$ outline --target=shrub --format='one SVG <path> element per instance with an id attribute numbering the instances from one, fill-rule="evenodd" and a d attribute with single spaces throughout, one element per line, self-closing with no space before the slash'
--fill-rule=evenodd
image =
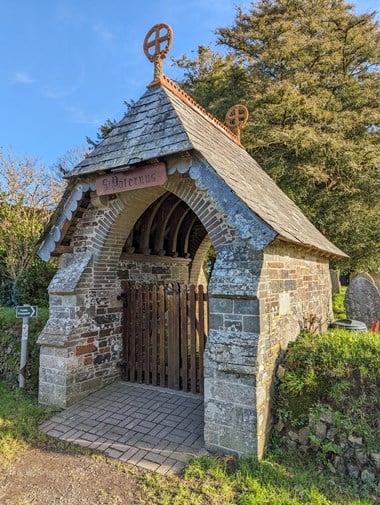
<path id="1" fill-rule="evenodd" d="M 35 258 L 28 270 L 19 275 L 17 281 L 10 278 L 4 265 L 0 263 L 0 305 L 8 306 L 21 305 L 27 303 L 33 305 L 48 306 L 48 293 L 47 289 L 50 282 L 57 269 L 57 260 L 53 259 L 46 263 L 38 258 Z"/>
<path id="2" fill-rule="evenodd" d="M 16 319 L 16 310 L 13 308 L 3 308 L 0 308 L 0 378 L 16 385 L 19 372 L 22 323 L 22 319 Z M 28 360 L 26 374 L 26 389 L 30 391 L 37 391 L 38 385 L 39 355 L 39 348 L 36 341 L 48 318 L 48 308 L 40 308 L 36 318 L 30 318 L 29 325 L 28 352 Z"/>
<path id="3" fill-rule="evenodd" d="M 378 388 L 380 384 L 380 333 L 356 332 L 335 329 L 321 335 L 302 334 L 295 342 L 290 344 L 283 363 L 285 371 L 278 388 L 276 398 L 277 416 L 282 420 L 297 428 L 307 424 L 310 414 L 327 408 L 332 412 L 335 426 L 343 433 L 364 437 L 369 450 L 379 444 L 380 398 L 378 394 Z"/>

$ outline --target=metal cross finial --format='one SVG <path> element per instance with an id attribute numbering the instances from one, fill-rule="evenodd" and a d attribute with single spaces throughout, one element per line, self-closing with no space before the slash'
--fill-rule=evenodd
<path id="1" fill-rule="evenodd" d="M 241 129 L 245 126 L 248 120 L 249 114 L 248 110 L 246 106 L 241 104 L 238 104 L 233 106 L 227 111 L 225 121 L 226 125 L 234 132 L 238 139 L 240 143 L 240 133 Z"/>
<path id="2" fill-rule="evenodd" d="M 146 35 L 144 41 L 144 52 L 150 62 L 154 62 L 154 80 L 158 79 L 163 74 L 162 65 L 162 61 L 166 56 L 172 44 L 173 36 L 172 28 L 167 24 L 161 23 L 153 26 Z M 165 44 L 162 48 L 161 44 Z M 153 48 L 153 52 L 149 51 Z M 161 35 L 161 29 L 163 32 Z"/>

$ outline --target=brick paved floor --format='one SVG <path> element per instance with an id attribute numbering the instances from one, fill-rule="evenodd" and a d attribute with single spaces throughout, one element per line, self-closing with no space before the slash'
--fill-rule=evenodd
<path id="1" fill-rule="evenodd" d="M 101 451 L 118 460 L 163 474 L 180 472 L 188 461 L 198 455 L 205 454 L 203 438 L 203 398 L 198 395 L 174 391 L 157 387 L 118 381 L 87 397 L 45 422 L 40 428 L 49 435 L 55 438 Z"/>

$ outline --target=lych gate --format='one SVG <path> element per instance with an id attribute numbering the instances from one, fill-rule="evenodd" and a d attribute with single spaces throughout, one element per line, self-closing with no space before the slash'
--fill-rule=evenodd
<path id="1" fill-rule="evenodd" d="M 66 191 L 40 246 L 39 256 L 47 260 L 51 254 L 60 256 L 59 269 L 49 286 L 50 317 L 39 339 L 41 345 L 39 398 L 41 403 L 64 407 L 124 375 L 125 379 L 204 394 L 205 418 L 204 436 L 207 448 L 220 451 L 261 456 L 270 424 L 270 397 L 277 360 L 284 348 L 300 332 L 300 323 L 312 313 L 322 329 L 326 327 L 331 313 L 331 295 L 328 258 L 344 254 L 321 235 L 240 145 L 240 128 L 246 120 L 244 106 L 229 113 L 229 128 L 209 114 L 161 72 L 163 58 L 168 49 L 165 25 L 157 25 L 145 40 L 145 49 L 155 63 L 155 77 L 148 89 L 110 133 L 71 173 Z M 215 258 L 211 272 L 204 267 L 211 244 Z M 149 40 L 152 35 L 160 38 L 158 43 Z"/>
<path id="2" fill-rule="evenodd" d="M 202 285 L 198 286 L 174 283 L 157 285 L 137 285 L 126 282 L 122 284 L 122 295 L 124 307 L 123 314 L 123 359 L 121 363 L 124 379 L 129 381 L 155 385 L 196 393 L 203 393 L 203 356 L 207 332 L 207 296 Z"/>

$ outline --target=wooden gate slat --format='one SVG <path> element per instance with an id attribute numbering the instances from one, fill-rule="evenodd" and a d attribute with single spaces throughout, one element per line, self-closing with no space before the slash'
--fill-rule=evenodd
<path id="1" fill-rule="evenodd" d="M 159 288 L 159 352 L 160 374 L 160 386 L 165 387 L 166 372 L 165 353 L 165 290 L 162 284 Z"/>
<path id="2" fill-rule="evenodd" d="M 182 389 L 187 392 L 188 389 L 188 343 L 187 320 L 187 285 L 181 285 L 180 290 L 180 332 L 181 354 L 181 369 Z"/>
<path id="3" fill-rule="evenodd" d="M 136 330 L 137 335 L 137 382 L 142 383 L 142 370 L 143 348 L 143 340 L 142 336 L 143 332 L 143 326 L 144 322 L 143 317 L 143 296 L 142 287 L 138 285 L 137 290 L 137 309 L 136 313 L 137 319 L 136 323 L 137 331 Z"/>
<path id="4" fill-rule="evenodd" d="M 151 365 L 152 379 L 152 385 L 157 385 L 157 365 L 158 359 L 157 330 L 157 320 L 158 316 L 157 309 L 157 290 L 156 286 L 152 286 L 151 293 L 152 298 L 151 327 L 151 353 L 152 361 Z"/>
<path id="5" fill-rule="evenodd" d="M 174 322 L 173 327 L 174 330 L 173 335 L 173 348 L 172 352 L 173 366 L 172 364 L 173 372 L 173 387 L 176 391 L 180 389 L 180 339 L 181 335 L 180 330 L 180 316 L 179 293 L 179 286 L 177 283 L 174 288 L 173 301 L 174 302 L 173 315 Z"/>
<path id="6" fill-rule="evenodd" d="M 128 305 L 125 304 L 123 299 L 122 314 L 122 359 L 124 366 L 122 370 L 122 378 L 128 380 L 128 368 L 127 364 L 128 364 L 129 351 L 128 346 L 129 342 L 128 338 L 129 330 L 128 326 L 130 321 L 128 310 L 129 311 Z M 127 293 L 128 287 L 125 281 L 122 285 L 123 293 Z"/>
<path id="7" fill-rule="evenodd" d="M 190 284 L 189 289 L 189 310 L 188 317 L 189 321 L 190 359 L 190 372 L 191 392 L 195 394 L 197 389 L 196 378 L 196 334 L 195 319 L 196 315 L 195 310 L 195 286 Z"/>
<path id="8" fill-rule="evenodd" d="M 150 327 L 151 316 L 150 303 L 150 286 L 144 285 L 143 291 L 144 315 L 144 328 L 143 337 L 144 339 L 143 348 L 144 346 L 143 361 L 144 379 L 145 385 L 150 383 Z"/>
<path id="9" fill-rule="evenodd" d="M 136 361 L 136 297 L 135 288 L 133 285 L 129 285 L 129 290 L 130 324 L 130 354 L 128 362 L 129 362 L 129 380 L 135 383 Z"/>
<path id="10" fill-rule="evenodd" d="M 168 323 L 168 387 L 174 389 L 179 389 L 179 311 L 178 302 L 179 298 L 178 293 L 178 285 L 171 286 L 173 287 L 168 287 L 167 292 Z"/>
<path id="11" fill-rule="evenodd" d="M 197 374 L 198 378 L 199 386 L 199 392 L 203 395 L 203 387 L 204 383 L 203 372 L 204 368 L 203 359 L 204 345 L 205 341 L 204 314 L 204 299 L 203 286 L 199 284 L 198 289 L 197 303 L 198 313 L 198 349 L 199 357 Z"/>
<path id="12" fill-rule="evenodd" d="M 175 284 L 169 288 L 162 285 L 158 287 L 151 285 L 138 286 L 134 284 L 122 283 L 128 298 L 128 307 L 123 310 L 124 327 L 123 334 L 123 349 L 127 357 L 127 366 L 124 378 L 133 382 L 145 383 L 187 391 L 203 393 L 204 369 L 203 356 L 208 324 L 208 301 L 207 294 L 201 286 Z"/>

